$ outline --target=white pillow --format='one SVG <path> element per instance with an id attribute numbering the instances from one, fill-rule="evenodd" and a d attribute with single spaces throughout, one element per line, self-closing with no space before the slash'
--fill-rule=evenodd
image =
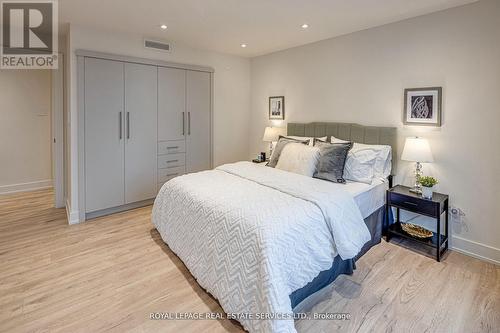
<path id="1" fill-rule="evenodd" d="M 362 150 L 354 151 L 354 153 L 352 148 L 348 154 L 344 170 L 344 179 L 369 184 L 371 184 L 374 176 L 374 165 L 377 158 L 377 154 L 372 150 Z"/>
<path id="2" fill-rule="evenodd" d="M 374 177 L 381 178 L 386 178 L 390 175 L 392 166 L 392 150 L 391 146 L 385 145 L 370 145 L 358 143 L 355 143 L 352 149 L 355 152 L 364 150 L 368 150 L 372 151 L 377 155 L 376 160 L 374 164 Z"/>
<path id="3" fill-rule="evenodd" d="M 331 143 L 346 143 L 350 142 L 350 141 L 339 139 L 333 136 L 331 136 Z"/>
<path id="4" fill-rule="evenodd" d="M 349 153 L 350 154 L 358 151 L 365 150 L 371 150 L 377 154 L 376 160 L 374 164 L 374 169 L 373 171 L 374 177 L 381 178 L 387 178 L 391 174 L 392 164 L 392 150 L 391 146 L 385 145 L 370 145 L 358 143 L 354 143 L 353 147 Z M 349 142 L 344 140 L 336 138 L 332 136 L 330 141 L 333 143 L 342 143 Z"/>
<path id="5" fill-rule="evenodd" d="M 314 144 L 314 137 L 310 137 L 292 136 L 285 136 L 285 137 L 297 140 L 309 140 L 309 146 L 313 146 Z M 323 137 L 318 137 L 316 138 L 325 142 L 327 141 L 327 136 Z"/>
<path id="6" fill-rule="evenodd" d="M 279 158 L 276 168 L 310 177 L 312 177 L 316 170 L 320 153 L 319 148 L 313 147 L 298 143 L 288 143 L 283 149 Z"/>

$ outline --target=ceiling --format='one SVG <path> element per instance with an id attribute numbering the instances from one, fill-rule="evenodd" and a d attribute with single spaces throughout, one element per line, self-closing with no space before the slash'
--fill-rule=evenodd
<path id="1" fill-rule="evenodd" d="M 71 23 L 106 30 L 139 34 L 149 37 L 174 42 L 181 42 L 194 48 L 212 50 L 247 57 L 257 56 L 377 26 L 477 1 L 476 0 L 281 0 L 91 0 L 59 0 L 60 24 Z M 165 24 L 169 27 L 165 30 L 160 29 L 160 24 Z M 306 30 L 301 27 L 305 22 L 310 26 Z M 246 48 L 240 47 L 242 43 L 247 44 Z"/>

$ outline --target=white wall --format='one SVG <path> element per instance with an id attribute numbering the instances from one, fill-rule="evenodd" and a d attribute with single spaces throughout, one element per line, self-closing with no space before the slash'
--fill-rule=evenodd
<path id="1" fill-rule="evenodd" d="M 71 162 L 76 161 L 77 122 L 76 61 L 75 50 L 82 49 L 131 56 L 190 64 L 209 66 L 215 68 L 214 79 L 214 161 L 215 165 L 244 159 L 249 155 L 248 148 L 250 93 L 250 59 L 226 55 L 214 52 L 197 50 L 178 43 L 174 43 L 172 53 L 167 53 L 143 49 L 143 35 L 127 35 L 113 32 L 97 31 L 84 27 L 71 25 L 69 29 L 68 45 L 69 61 L 69 85 L 70 97 L 68 103 L 71 116 Z M 73 212 L 77 211 L 77 189 L 74 185 L 70 192 L 70 205 Z M 75 184 L 77 173 L 77 167 L 73 162 L 70 168 L 72 183 Z"/>
<path id="2" fill-rule="evenodd" d="M 360 124 L 398 127 L 399 144 L 402 148 L 405 137 L 417 134 L 430 140 L 436 163 L 424 166 L 424 173 L 436 176 L 439 180 L 438 191 L 451 194 L 451 204 L 460 207 L 467 215 L 465 220 L 466 226 L 454 223 L 452 229 L 454 235 L 453 246 L 500 262 L 500 225 L 497 210 L 500 199 L 500 129 L 500 1 L 484 0 L 477 3 L 424 16 L 252 59 L 251 129 L 250 152 L 252 156 L 268 146 L 261 141 L 264 127 L 268 125 L 268 96 L 285 95 L 286 121 L 306 122 L 317 121 L 355 122 Z M 403 88 L 443 86 L 443 126 L 439 128 L 406 127 L 402 125 Z M 412 164 L 400 161 L 396 182 L 411 184 Z"/>
<path id="3" fill-rule="evenodd" d="M 52 182 L 51 157 L 51 124 L 50 120 L 51 102 L 51 78 L 49 70 L 0 70 L 0 193 L 4 193 L 23 190 L 27 190 L 51 186 Z"/>

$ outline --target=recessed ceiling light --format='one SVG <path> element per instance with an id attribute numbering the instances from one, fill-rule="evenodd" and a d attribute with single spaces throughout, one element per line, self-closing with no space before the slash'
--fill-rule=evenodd
<path id="1" fill-rule="evenodd" d="M 161 29 L 166 30 L 167 29 L 167 25 L 163 24 L 160 26 Z"/>
<path id="2" fill-rule="evenodd" d="M 301 27 L 304 29 L 306 29 L 310 26 L 309 25 L 305 23 L 305 25 L 304 23 Z"/>
<path id="3" fill-rule="evenodd" d="M 247 44 L 241 44 L 242 49 L 243 48 L 246 48 L 247 46 Z"/>

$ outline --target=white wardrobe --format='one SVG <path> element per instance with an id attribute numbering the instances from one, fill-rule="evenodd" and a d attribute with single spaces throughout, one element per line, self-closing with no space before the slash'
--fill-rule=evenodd
<path id="1" fill-rule="evenodd" d="M 79 118 L 80 122 L 79 148 L 83 150 L 79 184 L 80 188 L 80 207 L 84 208 L 85 219 L 151 203 L 161 187 L 166 181 L 183 174 L 212 168 L 212 69 L 109 55 L 98 54 L 87 51 L 77 51 L 79 74 Z"/>
<path id="2" fill-rule="evenodd" d="M 158 68 L 158 90 L 165 93 L 158 95 L 158 174 L 159 186 L 170 179 L 186 172 L 190 173 L 209 169 L 211 165 L 211 127 L 206 125 L 211 123 L 210 103 L 211 97 L 210 85 L 211 79 L 209 74 L 204 72 L 178 69 L 174 68 Z"/>

